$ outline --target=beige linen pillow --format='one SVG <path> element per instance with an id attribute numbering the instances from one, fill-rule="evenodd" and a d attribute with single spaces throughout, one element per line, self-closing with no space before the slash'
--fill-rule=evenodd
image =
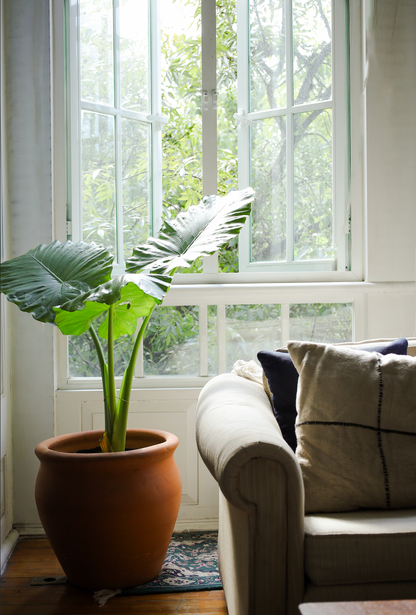
<path id="1" fill-rule="evenodd" d="M 348 511 L 362 508 L 408 508 L 416 506 L 416 358 L 408 356 L 388 355 L 307 342 L 288 342 L 288 348 L 293 362 L 299 373 L 296 432 L 298 443 L 296 454 L 302 470 L 305 489 L 305 508 L 307 513 Z"/>

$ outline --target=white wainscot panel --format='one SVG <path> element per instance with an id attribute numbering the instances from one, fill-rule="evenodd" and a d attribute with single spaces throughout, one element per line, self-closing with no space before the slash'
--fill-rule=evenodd
<path id="1" fill-rule="evenodd" d="M 198 461 L 195 437 L 195 420 L 196 402 L 187 400 L 155 400 L 143 400 L 130 403 L 128 422 L 128 428 L 157 429 L 173 433 L 179 438 L 179 445 L 175 452 L 175 458 L 181 474 L 183 486 L 182 499 L 182 504 L 198 504 L 197 483 L 197 475 Z M 82 406 L 82 431 L 87 431 L 93 429 L 104 429 L 104 414 L 102 410 L 102 403 L 96 402 L 84 402 Z"/>
<path id="2" fill-rule="evenodd" d="M 412 293 L 406 292 L 390 292 L 378 293 L 370 293 L 367 298 L 367 305 L 368 339 L 373 339 L 387 337 L 397 338 L 398 337 L 412 337 L 416 336 L 416 292 Z"/>
<path id="3" fill-rule="evenodd" d="M 179 445 L 175 452 L 175 458 L 182 476 L 183 490 L 180 517 L 187 519 L 205 517 L 199 505 L 198 477 L 200 462 L 195 437 L 196 403 L 200 389 L 165 390 L 133 390 L 130 405 L 128 423 L 129 428 L 159 429 L 173 433 L 179 437 Z M 104 416 L 101 390 L 57 391 L 56 418 L 56 435 L 98 429 L 104 429 Z M 189 508 L 198 510 L 194 515 Z M 213 515 L 210 509 L 208 516 Z M 213 500 L 216 504 L 217 497 Z"/>

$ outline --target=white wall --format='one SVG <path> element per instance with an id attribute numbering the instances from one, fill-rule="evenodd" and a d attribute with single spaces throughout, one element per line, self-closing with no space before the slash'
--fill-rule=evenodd
<path id="1" fill-rule="evenodd" d="M 53 217 L 52 202 L 51 152 L 50 42 L 49 0 L 4 0 L 5 92 L 4 108 L 6 132 L 5 137 L 5 151 L 7 158 L 7 184 L 6 205 L 9 221 L 10 257 L 16 256 L 41 243 L 50 243 L 52 239 Z M 33 453 L 36 443 L 54 434 L 54 390 L 53 327 L 36 322 L 10 305 L 12 419 L 14 468 L 14 523 L 36 523 L 38 519 L 33 496 L 34 482 L 39 464 Z"/>
<path id="2" fill-rule="evenodd" d="M 359 317 L 357 333 L 360 339 L 382 336 L 416 336 L 416 205 L 415 201 L 416 159 L 416 120 L 410 111 L 416 108 L 416 83 L 414 68 L 416 30 L 414 1 L 399 1 L 396 18 L 390 0 L 379 0 L 377 18 L 374 22 L 374 43 L 378 56 L 370 61 L 367 88 L 367 112 L 365 116 L 368 132 L 366 175 L 366 258 L 364 265 L 368 281 L 375 283 L 356 292 Z M 4 0 L 6 33 L 6 138 L 8 162 L 8 206 L 10 222 L 11 256 L 21 254 L 41 242 L 49 243 L 53 238 L 54 220 L 52 190 L 50 73 L 49 0 Z M 11 381 L 13 425 L 15 501 L 14 521 L 21 528 L 29 529 L 38 523 L 33 494 L 38 464 L 33 452 L 36 443 L 55 434 L 55 376 L 53 327 L 37 323 L 11 305 L 11 328 L 12 372 Z M 212 516 L 214 508 L 207 502 L 207 516 Z M 202 468 L 199 481 L 205 476 Z M 395 18 L 396 30 L 391 30 Z"/>
<path id="3" fill-rule="evenodd" d="M 416 0 L 372 0 L 367 18 L 367 26 L 369 38 L 368 51 L 368 77 L 366 94 L 367 110 L 366 118 L 367 136 L 367 280 L 372 281 L 415 281 L 416 277 L 416 32 Z"/>
<path id="4" fill-rule="evenodd" d="M 1 304 L 0 308 L 1 318 L 1 390 L 0 413 L 0 519 L 1 549 L 1 570 L 7 560 L 17 533 L 12 531 L 14 514 L 13 507 L 13 470 L 12 437 L 11 393 L 10 378 L 10 359 L 11 355 L 10 336 L 10 307 L 4 296 L 0 296 Z M 8 218 L 6 208 L 6 169 L 4 152 L 5 146 L 5 124 L 4 105 L 0 106 L 0 191 L 1 257 L 2 261 L 9 257 Z M 0 88 L 2 101 L 4 94 L 4 53 L 3 44 L 4 40 L 3 33 L 3 5 L 0 5 Z"/>

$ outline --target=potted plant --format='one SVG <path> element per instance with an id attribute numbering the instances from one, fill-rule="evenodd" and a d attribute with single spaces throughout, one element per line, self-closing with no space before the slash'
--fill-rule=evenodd
<path id="1" fill-rule="evenodd" d="M 23 311 L 30 313 L 38 321 L 55 324 L 65 335 L 79 335 L 87 331 L 92 336 L 101 373 L 104 400 L 105 430 L 57 436 L 39 444 L 35 451 L 41 463 L 37 479 L 35 493 L 38 510 L 45 532 L 69 580 L 88 589 L 115 589 L 142 584 L 157 576 L 163 563 L 178 513 L 181 495 L 181 478 L 172 454 L 179 443 L 175 435 L 155 430 L 127 430 L 127 418 L 137 352 L 154 308 L 162 302 L 171 285 L 175 271 L 191 265 L 197 258 L 215 253 L 238 234 L 250 212 L 253 190 L 229 192 L 226 197 L 208 196 L 196 207 L 192 206 L 173 221 L 164 222 L 158 236 L 135 248 L 126 265 L 126 274 L 112 277 L 112 256 L 107 249 L 92 244 L 55 241 L 49 245 L 41 245 L 25 254 L 1 264 L 1 291 Z M 143 319 L 117 396 L 113 354 L 114 342 L 122 335 L 134 335 L 139 317 Z M 105 312 L 106 316 L 96 333 L 93 322 Z M 98 337 L 108 341 L 107 360 Z"/>

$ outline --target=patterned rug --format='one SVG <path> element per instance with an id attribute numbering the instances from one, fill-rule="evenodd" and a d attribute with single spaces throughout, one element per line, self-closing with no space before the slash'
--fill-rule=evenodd
<path id="1" fill-rule="evenodd" d="M 162 569 L 158 577 L 152 581 L 141 586 L 109 592 L 96 592 L 94 598 L 100 605 L 104 604 L 108 599 L 116 595 L 122 596 L 210 590 L 222 589 L 222 585 L 218 570 L 217 555 L 217 544 L 218 532 L 184 532 L 173 534 Z"/>

